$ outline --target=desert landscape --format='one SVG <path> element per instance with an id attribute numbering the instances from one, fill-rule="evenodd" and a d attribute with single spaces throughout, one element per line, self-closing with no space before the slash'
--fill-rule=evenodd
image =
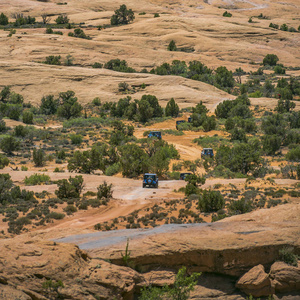
<path id="1" fill-rule="evenodd" d="M 137 0 L 122 1 L 92 0 L 1 0 L 0 8 L 0 300 L 88 299 L 160 300 L 208 299 L 237 300 L 269 299 L 300 300 L 300 3 L 296 0 L 277 1 L 263 0 Z"/>

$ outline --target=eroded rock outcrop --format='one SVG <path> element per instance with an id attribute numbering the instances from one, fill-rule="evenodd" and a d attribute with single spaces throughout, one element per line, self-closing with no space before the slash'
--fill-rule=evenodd
<path id="1" fill-rule="evenodd" d="M 256 266 L 249 271 L 240 278 L 236 284 L 237 289 L 238 288 L 248 295 L 251 295 L 257 297 L 272 295 L 272 294 L 285 292 L 300 291 L 300 261 L 298 262 L 298 266 L 291 266 L 283 262 L 277 262 L 274 263 L 271 267 L 269 275 L 266 273 L 263 266 L 261 265 Z"/>
<path id="2" fill-rule="evenodd" d="M 272 283 L 276 291 L 279 292 L 299 291 L 299 295 L 300 293 L 300 261 L 298 261 L 298 266 L 290 266 L 283 262 L 275 262 L 272 266 L 270 272 L 270 278 L 272 279 Z"/>
<path id="3" fill-rule="evenodd" d="M 80 250 L 77 246 L 69 244 L 58 244 L 54 242 L 45 242 L 29 241 L 22 243 L 20 238 L 16 237 L 15 239 L 5 240 L 0 240 L 0 271 L 1 275 L 0 288 L 0 299 L 20 299 L 24 300 L 33 299 L 46 299 L 42 296 L 47 296 L 47 292 L 43 286 L 44 282 L 51 280 L 54 282 L 61 280 L 65 287 L 59 289 L 59 293 L 66 299 L 95 299 L 94 295 L 102 299 L 132 299 L 136 284 L 144 280 L 136 271 L 129 268 L 117 266 L 98 258 L 91 259 L 86 252 Z"/>
<path id="4" fill-rule="evenodd" d="M 271 281 L 269 276 L 270 275 L 266 273 L 263 265 L 258 265 L 253 268 L 239 279 L 236 285 L 236 287 L 240 289 L 247 294 L 250 295 L 250 294 L 255 297 L 266 296 L 274 294 L 275 290 L 273 286 L 272 288 Z"/>

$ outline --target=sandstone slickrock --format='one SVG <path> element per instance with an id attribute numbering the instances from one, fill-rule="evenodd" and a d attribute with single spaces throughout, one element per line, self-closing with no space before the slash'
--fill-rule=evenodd
<path id="1" fill-rule="evenodd" d="M 300 295 L 300 261 L 298 261 L 298 265 L 297 267 L 288 265 L 286 263 L 282 262 L 276 262 L 271 266 L 270 275 L 271 279 L 276 291 L 279 292 L 285 292 L 298 290 Z"/>
<path id="2" fill-rule="evenodd" d="M 161 232 L 142 236 L 138 234 L 130 240 L 131 260 L 134 265 L 145 272 L 161 267 L 168 268 L 177 268 L 183 265 L 194 266 L 195 271 L 217 273 L 240 277 L 253 267 L 262 264 L 269 267 L 278 259 L 279 250 L 288 245 L 294 247 L 296 253 L 300 254 L 300 240 L 299 236 L 300 224 L 300 204 L 287 204 L 268 209 L 264 209 L 247 214 L 232 217 L 210 224 L 187 225 Z M 117 264 L 122 264 L 122 254 L 126 246 L 126 242 L 120 242 L 108 247 L 99 245 L 88 250 L 91 256 L 101 256 Z M 88 237 L 82 246 L 89 246 Z M 78 243 L 84 236 L 78 235 Z"/>
<path id="3" fill-rule="evenodd" d="M 240 289 L 247 294 L 250 295 L 250 294 L 255 297 L 266 296 L 274 294 L 275 290 L 274 289 L 271 285 L 271 281 L 269 275 L 266 273 L 263 265 L 259 265 L 254 267 L 241 277 L 238 281 L 236 285 L 236 287 Z"/>
<path id="4" fill-rule="evenodd" d="M 99 297 L 99 299 L 132 299 L 136 284 L 144 280 L 136 271 L 129 268 L 113 265 L 101 259 L 97 258 L 92 259 L 83 251 L 76 246 L 71 244 L 57 244 L 53 242 L 32 241 L 22 242 L 22 237 L 15 237 L 14 239 L 0 240 L 0 264 L 1 282 L 6 284 L 0 284 L 0 295 L 5 295 L 1 299 L 13 299 L 27 300 L 31 299 L 42 300 L 43 296 L 47 296 L 43 287 L 43 282 L 50 280 L 56 281 L 61 280 L 65 287 L 58 290 L 64 299 L 95 299 L 94 295 Z M 14 298 L 5 297 L 10 294 L 16 295 Z"/>

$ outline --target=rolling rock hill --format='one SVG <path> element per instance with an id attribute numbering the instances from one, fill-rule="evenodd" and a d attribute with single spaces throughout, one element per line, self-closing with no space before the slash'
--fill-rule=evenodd
<path id="1" fill-rule="evenodd" d="M 300 76 L 300 38 L 298 32 L 286 32 L 269 28 L 270 21 L 299 28 L 300 8 L 298 0 L 273 1 L 269 0 L 210 0 L 198 1 L 128 0 L 125 5 L 134 10 L 136 18 L 132 24 L 98 30 L 96 26 L 108 24 L 112 13 L 125 1 L 91 0 L 67 0 L 62 4 L 57 0 L 42 1 L 30 0 L 1 0 L 0 11 L 8 15 L 19 13 L 36 17 L 40 22 L 42 13 L 52 15 L 52 24 L 59 13 L 66 13 L 72 23 L 82 23 L 82 27 L 91 40 L 68 37 L 69 29 L 60 29 L 64 35 L 45 34 L 45 28 L 19 28 L 10 38 L 7 31 L 0 30 L 0 87 L 9 85 L 31 103 L 38 104 L 43 96 L 69 90 L 75 91 L 79 100 L 84 104 L 99 96 L 102 101 L 116 101 L 121 97 L 118 91 L 118 84 L 125 81 L 132 86 L 146 85 L 145 91 L 134 93 L 133 98 L 139 98 L 144 94 L 155 94 L 163 106 L 173 96 L 181 108 L 192 106 L 202 100 L 212 111 L 223 99 L 232 99 L 235 97 L 206 83 L 173 76 L 159 76 L 147 73 L 124 73 L 103 69 L 95 69 L 90 66 L 96 62 L 104 63 L 114 58 L 125 59 L 129 66 L 139 71 L 145 68 L 149 70 L 165 62 L 199 60 L 212 69 L 222 65 L 233 71 L 240 67 L 246 71 L 256 71 L 267 53 L 277 54 L 281 63 L 289 68 L 289 75 Z M 123 258 L 126 246 L 126 239 L 114 239 L 115 231 L 103 236 L 87 227 L 72 233 L 72 228 L 52 228 L 24 233 L 15 237 L 0 240 L 0 299 L 42 300 L 55 298 L 57 294 L 55 288 L 46 288 L 43 283 L 50 280 L 63 282 L 64 287 L 59 287 L 59 294 L 64 299 L 135 299 L 143 286 L 171 284 L 178 269 L 183 265 L 187 266 L 189 272 L 203 272 L 190 299 L 246 299 L 247 295 L 261 297 L 276 293 L 275 299 L 300 299 L 300 261 L 297 268 L 277 261 L 279 249 L 289 246 L 294 248 L 294 253 L 300 255 L 300 205 L 295 203 L 232 217 L 213 223 L 167 228 L 143 234 L 139 230 L 133 231 L 129 242 L 130 256 L 130 267 L 125 266 Z M 52 66 L 40 63 L 49 55 L 61 55 L 64 60 L 68 54 L 74 58 L 74 66 Z M 251 100 L 253 105 L 272 108 L 276 105 L 277 99 L 257 98 Z M 176 41 L 177 48 L 192 47 L 194 52 L 167 51 L 167 46 L 172 39 Z M 225 9 L 234 15 L 230 18 L 221 17 Z M 262 13 L 269 19 L 254 18 Z M 247 22 L 252 15 L 254 23 Z M 161 17 L 153 18 L 156 13 Z"/>

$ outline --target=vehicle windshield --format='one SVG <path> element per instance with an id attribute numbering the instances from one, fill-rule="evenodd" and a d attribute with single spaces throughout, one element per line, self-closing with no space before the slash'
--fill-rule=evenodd
<path id="1" fill-rule="evenodd" d="M 154 175 L 144 175 L 144 179 L 151 179 L 155 180 L 156 176 Z"/>

